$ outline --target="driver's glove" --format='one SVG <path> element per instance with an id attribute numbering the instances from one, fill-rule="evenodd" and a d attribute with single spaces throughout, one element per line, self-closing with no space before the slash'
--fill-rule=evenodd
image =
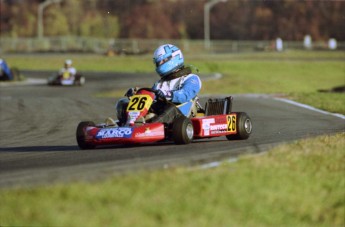
<path id="1" fill-rule="evenodd" d="M 167 91 L 165 94 L 166 99 L 170 101 L 172 98 L 173 93 L 171 91 Z"/>
<path id="2" fill-rule="evenodd" d="M 129 88 L 127 92 L 126 92 L 124 96 L 129 97 L 133 96 L 134 95 L 135 95 L 138 90 L 138 87 L 133 87 L 135 88 Z"/>
<path id="3" fill-rule="evenodd" d="M 156 93 L 157 97 L 163 99 L 171 100 L 172 98 L 172 92 L 170 91 L 165 92 L 161 90 L 157 90 Z"/>

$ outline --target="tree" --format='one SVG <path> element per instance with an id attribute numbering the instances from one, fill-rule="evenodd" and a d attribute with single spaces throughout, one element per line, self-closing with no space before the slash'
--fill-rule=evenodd
<path id="1" fill-rule="evenodd" d="M 60 5 L 55 4 L 50 6 L 45 10 L 45 17 L 44 24 L 45 30 L 44 28 L 45 34 L 43 35 L 48 36 L 55 36 L 68 35 L 70 32 L 69 28 L 69 24 L 65 15 L 62 10 L 61 11 Z"/>
<path id="2" fill-rule="evenodd" d="M 59 4 L 54 4 L 48 7 L 44 12 L 45 35 L 52 36 L 71 35 L 116 38 L 142 38 L 165 39 L 204 39 L 203 15 L 204 5 L 207 0 L 83 0 L 64 0 Z M 302 40 L 306 34 L 310 34 L 315 41 L 323 40 L 325 41 L 329 38 L 334 38 L 340 41 L 345 41 L 344 17 L 345 7 L 345 1 L 327 0 L 312 0 L 230 0 L 214 6 L 211 11 L 210 16 L 211 39 L 240 40 L 270 40 L 280 36 L 283 40 Z M 37 33 L 37 7 L 42 0 L 0 0 L 0 28 L 1 36 L 20 37 L 35 37 Z"/>
<path id="3" fill-rule="evenodd" d="M 121 28 L 120 37 L 125 38 L 140 38 L 163 39 L 170 39 L 179 38 L 178 29 L 177 25 L 173 23 L 167 15 L 168 14 L 164 14 L 160 7 L 159 8 L 160 4 L 147 4 L 135 7 L 130 11 L 122 19 L 122 24 Z"/>
<path id="4" fill-rule="evenodd" d="M 2 30 L 2 35 L 6 36 L 15 37 L 31 37 L 35 35 L 37 22 L 36 17 L 32 12 L 32 10 L 35 6 L 35 4 L 32 5 L 27 2 L 22 2 L 24 3 L 20 4 L 7 5 L 8 12 L 10 12 L 10 18 L 8 18 L 7 22 L 8 23 L 4 25 L 2 15 L 1 18 L 1 28 L 8 28 L 8 30 Z M 1 8 L 2 10 L 2 5 Z"/>

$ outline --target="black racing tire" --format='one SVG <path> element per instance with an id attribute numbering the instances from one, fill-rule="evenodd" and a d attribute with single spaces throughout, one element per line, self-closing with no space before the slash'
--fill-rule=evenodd
<path id="1" fill-rule="evenodd" d="M 74 82 L 74 85 L 79 86 L 83 86 L 84 85 L 86 80 L 84 76 L 83 78 L 83 76 L 78 74 L 78 76 L 77 74 Z"/>
<path id="2" fill-rule="evenodd" d="M 247 140 L 252 132 L 252 128 L 253 128 L 252 122 L 249 116 L 244 112 L 237 112 L 237 118 L 236 124 L 237 132 L 236 134 L 228 135 L 225 137 L 229 140 Z"/>
<path id="3" fill-rule="evenodd" d="M 85 140 L 85 131 L 84 131 L 86 127 L 91 126 L 95 126 L 95 123 L 91 121 L 82 121 L 84 122 L 80 122 L 78 125 L 76 133 L 76 138 L 79 148 L 83 150 L 88 149 L 94 149 L 95 147 L 95 145 L 87 143 Z"/>
<path id="4" fill-rule="evenodd" d="M 188 144 L 192 142 L 194 134 L 194 130 L 192 122 L 189 118 L 187 118 L 184 116 L 180 116 L 173 122 L 172 133 L 172 137 L 175 144 Z"/>

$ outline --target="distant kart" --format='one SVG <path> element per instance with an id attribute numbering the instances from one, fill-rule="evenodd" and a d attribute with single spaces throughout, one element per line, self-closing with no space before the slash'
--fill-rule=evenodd
<path id="1" fill-rule="evenodd" d="M 4 60 L 0 59 L 0 82 L 5 81 L 18 81 L 22 79 L 23 78 L 20 73 L 19 69 L 15 67 L 10 68 Z"/>
<path id="2" fill-rule="evenodd" d="M 229 97 L 217 99 L 209 99 L 205 105 L 205 109 L 202 108 L 196 99 L 186 103 L 176 106 L 179 108 L 189 108 L 190 112 L 189 117 L 182 115 L 174 119 L 172 123 L 168 123 L 156 121 L 159 117 L 148 118 L 149 115 L 155 115 L 153 105 L 175 105 L 166 100 L 158 99 L 154 90 L 147 88 L 141 88 L 134 96 L 130 97 L 129 103 L 123 112 L 125 120 L 114 122 L 107 122 L 96 125 L 93 121 L 83 121 L 79 123 L 76 132 L 76 139 L 80 149 L 92 149 L 97 146 L 106 145 L 131 144 L 149 143 L 163 141 L 172 141 L 176 144 L 186 144 L 190 143 L 195 139 L 200 139 L 224 136 L 229 140 L 243 140 L 248 139 L 252 131 L 252 123 L 250 117 L 244 112 L 231 112 L 232 101 L 233 97 Z"/>
<path id="3" fill-rule="evenodd" d="M 81 86 L 85 84 L 85 76 L 84 78 L 81 74 L 77 74 L 73 76 L 68 73 L 66 73 L 62 74 L 54 75 L 48 78 L 48 85 L 69 86 Z"/>

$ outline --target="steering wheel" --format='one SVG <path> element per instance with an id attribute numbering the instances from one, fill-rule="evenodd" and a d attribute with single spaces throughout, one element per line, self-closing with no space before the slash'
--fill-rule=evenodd
<path id="1" fill-rule="evenodd" d="M 148 91 L 154 93 L 155 95 L 155 99 L 157 100 L 159 99 L 165 102 L 167 102 L 169 101 L 165 98 L 167 97 L 158 96 L 157 93 L 158 95 L 158 90 L 155 90 L 151 88 L 142 88 L 138 89 L 136 93 L 140 92 L 142 90 Z"/>

